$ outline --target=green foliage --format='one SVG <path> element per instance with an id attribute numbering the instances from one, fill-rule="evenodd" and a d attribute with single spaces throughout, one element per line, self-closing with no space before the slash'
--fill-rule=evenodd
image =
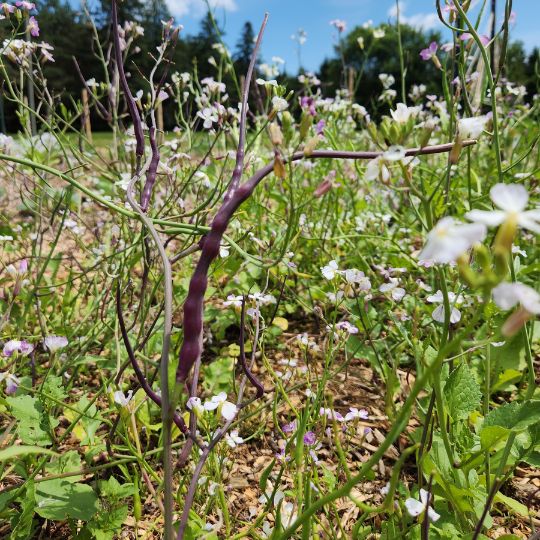
<path id="1" fill-rule="evenodd" d="M 476 379 L 474 372 L 470 369 L 466 363 L 462 363 L 455 369 L 450 374 L 444 388 L 445 396 L 450 415 L 455 420 L 464 420 L 468 418 L 469 414 L 476 410 L 480 403 L 482 393 Z"/>
<path id="2" fill-rule="evenodd" d="M 50 436 L 50 419 L 44 411 L 42 403 L 37 398 L 27 395 L 22 395 L 15 397 L 8 397 L 6 400 L 10 406 L 12 415 L 17 419 L 17 432 L 23 444 L 42 446 L 50 446 L 52 443 Z"/>

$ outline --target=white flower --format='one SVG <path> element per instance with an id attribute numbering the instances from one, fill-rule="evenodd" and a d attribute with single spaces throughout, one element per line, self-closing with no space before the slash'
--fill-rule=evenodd
<path id="1" fill-rule="evenodd" d="M 384 496 L 388 495 L 388 494 L 390 490 L 390 482 L 388 482 L 384 487 L 379 490 L 382 495 Z"/>
<path id="2" fill-rule="evenodd" d="M 445 217 L 440 220 L 434 228 L 428 235 L 426 244 L 424 248 L 418 256 L 418 259 L 431 261 L 437 263 L 449 263 L 454 261 L 476 243 L 480 242 L 485 238 L 487 231 L 485 225 L 479 223 L 469 224 L 463 224 L 450 217 Z"/>
<path id="3" fill-rule="evenodd" d="M 200 111 L 197 112 L 197 116 L 204 120 L 203 125 L 204 129 L 211 129 L 213 123 L 218 121 L 218 117 L 214 109 L 209 107 L 207 107 Z"/>
<path id="4" fill-rule="evenodd" d="M 493 202 L 500 210 L 487 211 L 477 210 L 472 210 L 465 215 L 469 220 L 491 226 L 497 226 L 506 221 L 511 221 L 524 228 L 536 233 L 540 233 L 540 209 L 536 209 L 525 211 L 529 196 L 524 186 L 520 184 L 505 184 L 499 183 L 492 187 L 490 191 L 490 197 Z"/>
<path id="5" fill-rule="evenodd" d="M 479 117 L 463 118 L 458 121 L 458 137 L 463 140 L 464 139 L 477 139 L 483 131 L 488 119 L 486 116 L 481 116 Z"/>
<path id="6" fill-rule="evenodd" d="M 352 269 L 347 269 L 342 272 L 344 276 L 347 283 L 354 284 L 358 284 L 360 290 L 369 290 L 371 287 L 371 283 L 369 279 L 365 276 L 364 272 L 354 268 Z"/>
<path id="7" fill-rule="evenodd" d="M 528 312 L 532 314 L 540 314 L 540 294 L 530 287 L 522 283 L 517 282 L 513 283 L 503 282 L 493 289 L 492 293 L 494 301 L 498 307 L 504 310 L 509 310 L 519 303 Z"/>
<path id="8" fill-rule="evenodd" d="M 384 88 L 384 89 L 388 89 L 395 83 L 395 79 L 392 74 L 381 73 L 380 75 L 379 73 L 379 78 Z"/>
<path id="9" fill-rule="evenodd" d="M 238 409 L 236 405 L 228 401 L 227 400 L 227 396 L 225 392 L 222 392 L 217 395 L 212 396 L 210 400 L 205 401 L 203 406 L 205 410 L 209 411 L 217 409 L 219 406 L 222 417 L 229 421 L 230 421 L 234 418 L 238 411 Z"/>
<path id="10" fill-rule="evenodd" d="M 222 244 L 220 245 L 219 254 L 221 258 L 225 258 L 229 256 L 230 252 L 230 248 L 229 245 L 225 244 Z"/>
<path id="11" fill-rule="evenodd" d="M 296 513 L 294 510 L 294 505 L 289 502 L 285 502 L 281 507 L 280 516 L 281 514 L 281 523 L 284 528 L 288 528 L 296 519 Z"/>
<path id="12" fill-rule="evenodd" d="M 440 517 L 440 515 L 434 511 L 432 507 L 428 507 L 428 501 L 429 499 L 433 500 L 433 496 L 431 496 L 425 489 L 420 489 L 420 500 L 409 498 L 405 501 L 405 505 L 408 511 L 411 516 L 416 517 L 423 513 L 427 510 L 428 517 L 431 521 L 436 522 Z"/>
<path id="13" fill-rule="evenodd" d="M 385 30 L 381 28 L 379 28 L 373 30 L 373 35 L 374 39 L 380 39 L 384 37 L 385 35 Z"/>
<path id="14" fill-rule="evenodd" d="M 382 284 L 379 288 L 379 292 L 391 292 L 391 295 L 395 302 L 399 302 L 404 297 L 406 293 L 405 289 L 398 287 L 399 283 L 399 279 L 395 278 L 390 278 L 390 282 Z"/>
<path id="15" fill-rule="evenodd" d="M 199 414 L 203 414 L 205 410 L 199 397 L 198 397 L 193 396 L 188 399 L 186 403 L 186 407 L 190 410 L 192 410 L 196 413 Z"/>
<path id="16" fill-rule="evenodd" d="M 444 302 L 444 298 L 441 290 L 439 290 L 434 294 L 429 296 L 425 299 L 431 303 L 437 303 L 439 304 L 432 313 L 432 318 L 439 323 L 444 323 L 445 317 Z M 448 300 L 451 306 L 450 323 L 454 324 L 460 321 L 461 317 L 461 312 L 452 304 L 459 304 L 463 302 L 463 298 L 460 294 L 457 298 L 453 292 L 448 292 Z"/>
<path id="17" fill-rule="evenodd" d="M 327 265 L 321 268 L 321 271 L 323 275 L 326 279 L 330 280 L 334 279 L 336 273 L 339 273 L 338 266 L 337 262 L 335 260 L 331 260 Z"/>
<path id="18" fill-rule="evenodd" d="M 44 338 L 44 344 L 47 349 L 51 352 L 55 352 L 55 351 L 65 347 L 68 345 L 68 341 L 66 337 L 62 336 L 51 335 Z"/>
<path id="19" fill-rule="evenodd" d="M 243 300 L 243 296 L 239 295 L 228 295 L 227 300 L 223 302 L 224 307 L 232 306 L 237 307 L 241 307 L 242 305 Z"/>
<path id="20" fill-rule="evenodd" d="M 406 152 L 404 147 L 397 145 L 392 145 L 384 152 L 382 157 L 387 161 L 400 161 L 406 157 Z"/>
<path id="21" fill-rule="evenodd" d="M 114 400 L 115 402 L 123 407 L 127 407 L 133 397 L 133 390 L 129 390 L 126 396 L 123 391 L 119 390 L 118 390 L 114 392 Z"/>
<path id="22" fill-rule="evenodd" d="M 380 178 L 382 182 L 388 182 L 390 179 L 390 171 L 386 165 L 385 160 L 383 156 L 378 156 L 368 162 L 364 176 L 365 180 L 376 180 Z"/>
<path id="23" fill-rule="evenodd" d="M 404 103 L 398 103 L 396 106 L 396 110 L 390 110 L 390 114 L 395 121 L 399 123 L 406 123 L 410 118 L 414 118 L 420 111 L 420 107 L 415 106 L 411 107 L 407 107 Z"/>
<path id="24" fill-rule="evenodd" d="M 289 106 L 287 100 L 278 96 L 274 96 L 272 99 L 272 105 L 274 110 L 278 112 L 280 112 L 285 111 L 288 107 Z"/>
<path id="25" fill-rule="evenodd" d="M 234 448 L 239 445 L 244 443 L 244 439 L 238 435 L 238 430 L 233 430 L 230 434 L 228 433 L 226 434 L 225 439 L 226 443 L 232 448 Z"/>
<path id="26" fill-rule="evenodd" d="M 3 351 L 3 355 L 7 357 L 11 357 L 15 351 L 16 352 L 24 356 L 28 355 L 34 350 L 34 346 L 25 340 L 9 340 L 4 344 Z"/>

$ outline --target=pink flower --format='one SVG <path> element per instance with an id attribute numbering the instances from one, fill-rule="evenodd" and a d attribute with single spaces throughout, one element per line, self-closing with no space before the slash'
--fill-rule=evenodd
<path id="1" fill-rule="evenodd" d="M 435 56 L 438 49 L 438 45 L 437 42 L 431 42 L 429 46 L 421 51 L 419 53 L 423 61 L 428 61 Z"/>
<path id="2" fill-rule="evenodd" d="M 40 31 L 37 19 L 33 16 L 32 15 L 29 19 L 27 29 L 33 37 L 38 37 L 40 32 Z"/>
<path id="3" fill-rule="evenodd" d="M 5 15 L 7 16 L 15 11 L 15 6 L 7 3 L 8 2 L 3 2 L 5 3 L 0 4 L 0 8 L 4 11 Z"/>
<path id="4" fill-rule="evenodd" d="M 27 0 L 21 0 L 23 1 L 18 1 L 16 2 L 16 6 L 21 8 L 24 10 L 30 11 L 34 9 L 35 9 L 35 4 L 31 2 L 25 1 Z"/>
<path id="5" fill-rule="evenodd" d="M 465 32 L 464 33 L 460 35 L 459 39 L 462 41 L 466 41 L 470 40 L 473 37 L 471 33 Z M 480 35 L 479 38 L 483 46 L 485 46 L 490 43 L 490 38 L 486 35 Z"/>

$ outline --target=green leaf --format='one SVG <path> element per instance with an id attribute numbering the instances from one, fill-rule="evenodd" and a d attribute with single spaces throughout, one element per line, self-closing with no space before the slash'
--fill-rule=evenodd
<path id="1" fill-rule="evenodd" d="M 491 426 L 499 426 L 516 432 L 524 430 L 540 421 L 540 401 L 533 400 L 520 403 L 514 402 L 506 404 L 491 411 L 484 419 L 483 428 Z"/>
<path id="2" fill-rule="evenodd" d="M 275 463 L 275 459 L 273 459 L 271 463 L 267 466 L 261 475 L 261 477 L 259 481 L 259 486 L 262 492 L 266 492 L 266 487 L 268 480 L 269 477 L 273 469 Z"/>
<path id="3" fill-rule="evenodd" d="M 47 432 L 48 422 L 48 418 L 44 412 L 41 402 L 34 397 L 26 395 L 15 397 L 8 397 L 6 400 L 10 406 L 12 414 L 18 421 L 17 431 L 21 439 L 24 444 L 32 444 L 40 446 L 47 446 L 51 444 L 50 436 Z"/>
<path id="4" fill-rule="evenodd" d="M 0 451 L 0 462 L 5 461 L 17 457 L 34 454 L 44 454 L 57 455 L 50 450 L 41 447 L 35 446 L 21 445 L 9 447 Z"/>
<path id="5" fill-rule="evenodd" d="M 55 475 L 76 472 L 82 469 L 81 459 L 77 451 L 73 450 L 65 453 L 50 461 L 45 468 L 48 475 Z M 74 483 L 82 480 L 82 475 L 72 475 L 74 476 L 69 476 L 64 479 L 65 481 Z"/>
<path id="6" fill-rule="evenodd" d="M 450 415 L 454 420 L 466 420 L 472 412 L 476 410 L 480 403 L 482 393 L 473 371 L 469 368 L 467 364 L 463 363 L 451 372 L 444 388 L 444 392 Z"/>
<path id="7" fill-rule="evenodd" d="M 26 483 L 25 495 L 22 501 L 20 511 L 15 516 L 11 523 L 12 527 L 12 531 L 10 537 L 13 540 L 26 540 L 31 538 L 33 519 L 36 504 L 35 499 L 35 485 L 33 481 L 30 481 Z"/>
<path id="8" fill-rule="evenodd" d="M 42 517 L 53 520 L 62 521 L 69 518 L 87 521 L 98 511 L 98 500 L 94 492 L 90 486 L 83 484 L 70 482 L 65 479 L 56 479 L 47 481 L 37 484 L 36 491 L 36 501 L 37 503 L 36 512 Z"/>
<path id="9" fill-rule="evenodd" d="M 61 377 L 49 375 L 46 379 L 43 385 L 42 392 L 61 402 L 64 401 L 67 396 L 65 389 L 65 384 Z M 51 406 L 57 405 L 57 403 L 47 398 L 47 396 L 43 396 L 44 400 L 49 402 Z"/>
<path id="10" fill-rule="evenodd" d="M 536 424 L 540 421 L 540 401 L 527 401 L 522 403 L 515 402 L 509 403 L 491 411 L 485 418 L 480 433 L 481 445 L 483 449 L 493 448 L 498 443 L 506 439 L 512 432 L 517 433 L 526 429 Z"/>
<path id="11" fill-rule="evenodd" d="M 512 498 L 502 494 L 503 493 L 498 492 L 493 499 L 496 504 L 498 502 L 504 504 L 508 509 L 517 514 L 523 517 L 528 518 L 530 514 L 528 508 L 523 504 Z"/>

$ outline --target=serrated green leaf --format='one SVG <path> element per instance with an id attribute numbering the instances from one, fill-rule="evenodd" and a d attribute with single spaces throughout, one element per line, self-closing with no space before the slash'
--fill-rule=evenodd
<path id="1" fill-rule="evenodd" d="M 483 428 L 491 426 L 499 426 L 516 432 L 524 430 L 540 421 L 540 401 L 531 401 L 521 402 L 523 403 L 514 402 L 506 404 L 491 411 L 484 419 Z"/>
<path id="2" fill-rule="evenodd" d="M 12 397 L 5 398 L 10 406 L 13 416 L 18 420 L 17 431 L 23 443 L 41 446 L 49 446 L 51 442 L 49 435 L 46 430 L 48 426 L 48 418 L 43 409 L 41 402 L 34 397 L 27 395 Z"/>
<path id="3" fill-rule="evenodd" d="M 49 396 L 61 402 L 64 401 L 67 396 L 65 389 L 65 384 L 61 377 L 49 375 L 44 382 L 42 390 L 45 395 L 43 397 L 44 400 L 49 402 L 51 406 L 57 405 L 57 403 L 47 398 Z"/>
<path id="4" fill-rule="evenodd" d="M 450 374 L 444 388 L 444 392 L 450 415 L 454 420 L 465 420 L 479 406 L 482 394 L 480 387 L 476 379 L 473 371 L 469 368 L 467 364 L 463 363 L 455 369 Z"/>

